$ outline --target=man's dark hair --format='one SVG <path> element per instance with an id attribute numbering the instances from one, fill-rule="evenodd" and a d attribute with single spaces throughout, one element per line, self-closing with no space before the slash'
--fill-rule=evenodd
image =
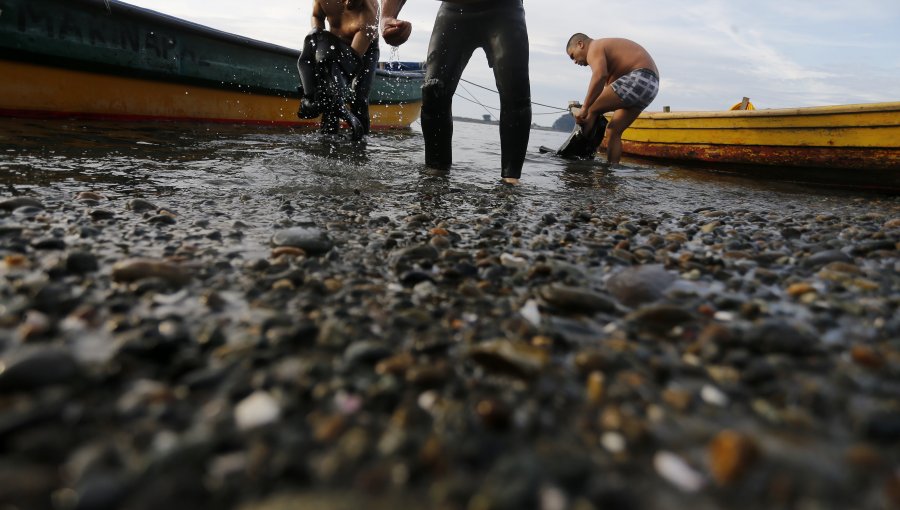
<path id="1" fill-rule="evenodd" d="M 576 33 L 571 36 L 566 45 L 566 49 L 567 51 L 575 44 L 579 41 L 586 41 L 590 39 L 586 34 L 582 33 Z"/>

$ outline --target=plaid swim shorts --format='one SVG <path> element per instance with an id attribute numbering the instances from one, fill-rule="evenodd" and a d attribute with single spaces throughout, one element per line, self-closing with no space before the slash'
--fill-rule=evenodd
<path id="1" fill-rule="evenodd" d="M 645 68 L 641 68 L 630 72 L 620 77 L 611 85 L 614 91 L 622 100 L 628 108 L 637 106 L 644 110 L 655 98 L 659 89 L 659 78 L 653 71 Z"/>

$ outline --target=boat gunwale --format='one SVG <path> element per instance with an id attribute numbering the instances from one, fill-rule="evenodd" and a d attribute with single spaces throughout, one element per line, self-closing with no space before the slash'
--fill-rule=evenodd
<path id="1" fill-rule="evenodd" d="M 188 30 L 226 42 L 243 46 L 247 46 L 269 52 L 275 52 L 299 58 L 300 51 L 298 50 L 221 30 L 180 18 L 151 9 L 137 6 L 116 0 L 68 0 L 71 2 L 89 5 L 96 7 L 108 14 L 112 14 L 112 10 L 124 10 L 126 15 L 158 22 L 182 30 Z"/>
<path id="2" fill-rule="evenodd" d="M 4 61 L 30 65 L 88 73 L 129 78 L 166 83 L 176 83 L 191 86 L 198 86 L 218 90 L 234 91 L 256 95 L 293 99 L 299 99 L 300 95 L 297 90 L 288 90 L 229 82 L 222 82 L 214 80 L 137 69 L 89 61 L 54 57 L 50 55 L 18 51 L 9 51 L 5 48 L 0 48 L 0 64 Z M 384 80 L 409 81 L 424 81 L 424 74 L 416 76 L 408 71 L 400 71 L 403 75 L 395 75 L 399 71 L 378 70 L 376 74 Z M 404 104 L 421 101 L 421 98 L 414 101 L 400 100 L 370 99 L 369 104 Z"/>
<path id="3" fill-rule="evenodd" d="M 791 108 L 745 110 L 709 111 L 661 112 L 646 112 L 640 115 L 638 119 L 663 122 L 669 120 L 715 118 L 748 118 L 814 116 L 819 116 L 851 113 L 856 114 L 891 112 L 900 113 L 900 102 L 882 102 L 878 103 L 869 103 Z"/>

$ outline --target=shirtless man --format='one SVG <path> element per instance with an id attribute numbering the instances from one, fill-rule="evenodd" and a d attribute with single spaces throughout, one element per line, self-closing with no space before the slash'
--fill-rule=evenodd
<path id="1" fill-rule="evenodd" d="M 606 130 L 608 164 L 615 165 L 619 163 L 622 151 L 622 134 L 657 95 L 659 87 L 659 72 L 653 59 L 644 48 L 631 40 L 620 38 L 593 39 L 582 33 L 575 33 L 568 42 L 565 50 L 574 63 L 581 66 L 590 66 L 592 75 L 581 111 L 576 117 L 576 121 L 588 133 L 600 115 L 614 111 Z"/>
<path id="2" fill-rule="evenodd" d="M 354 51 L 362 58 L 378 38 L 377 21 L 377 6 L 374 0 L 313 0 L 312 20 L 312 29 L 325 30 L 325 21 L 328 21 L 328 31 L 336 35 L 351 46 Z"/>
<path id="3" fill-rule="evenodd" d="M 526 154 L 532 117 L 528 67 L 529 59 L 528 37 L 522 0 L 443 0 L 435 21 L 429 45 L 421 116 L 426 166 L 440 170 L 447 170 L 452 162 L 452 99 L 465 68 L 475 48 L 482 48 L 494 73 L 500 97 L 501 179 L 512 185 L 519 181 Z M 382 34 L 387 43 L 398 46 L 407 40 L 411 32 L 410 22 L 395 19 L 406 0 L 382 0 Z"/>
<path id="4" fill-rule="evenodd" d="M 376 0 L 314 0 L 311 19 L 312 31 L 305 41 L 303 52 L 298 63 L 304 95 L 298 115 L 302 118 L 312 118 L 322 113 L 322 131 L 327 132 L 336 132 L 341 118 L 351 126 L 353 139 L 358 139 L 369 130 L 368 98 L 380 53 L 378 47 L 377 7 Z M 352 81 L 347 84 L 351 89 L 352 98 L 349 113 L 345 108 L 339 92 L 333 85 L 345 81 Z M 324 33 L 327 21 L 328 31 Z"/>

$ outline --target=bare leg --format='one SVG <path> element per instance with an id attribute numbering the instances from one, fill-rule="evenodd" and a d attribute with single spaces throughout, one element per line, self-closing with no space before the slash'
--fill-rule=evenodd
<path id="1" fill-rule="evenodd" d="M 586 124 L 582 126 L 583 133 L 590 133 L 594 127 L 594 124 L 599 121 L 599 117 L 608 112 L 624 109 L 625 106 L 621 99 L 614 91 L 611 86 L 606 86 L 599 96 L 589 108 L 589 112 L 593 115 L 592 119 Z M 607 128 L 606 135 L 603 143 L 608 146 L 612 145 L 611 137 L 610 139 L 612 123 Z"/>
<path id="2" fill-rule="evenodd" d="M 634 121 L 643 110 L 636 108 L 623 109 L 622 108 L 615 111 L 607 128 L 608 143 L 607 148 L 607 160 L 610 165 L 618 165 L 622 154 L 622 134 Z"/>

